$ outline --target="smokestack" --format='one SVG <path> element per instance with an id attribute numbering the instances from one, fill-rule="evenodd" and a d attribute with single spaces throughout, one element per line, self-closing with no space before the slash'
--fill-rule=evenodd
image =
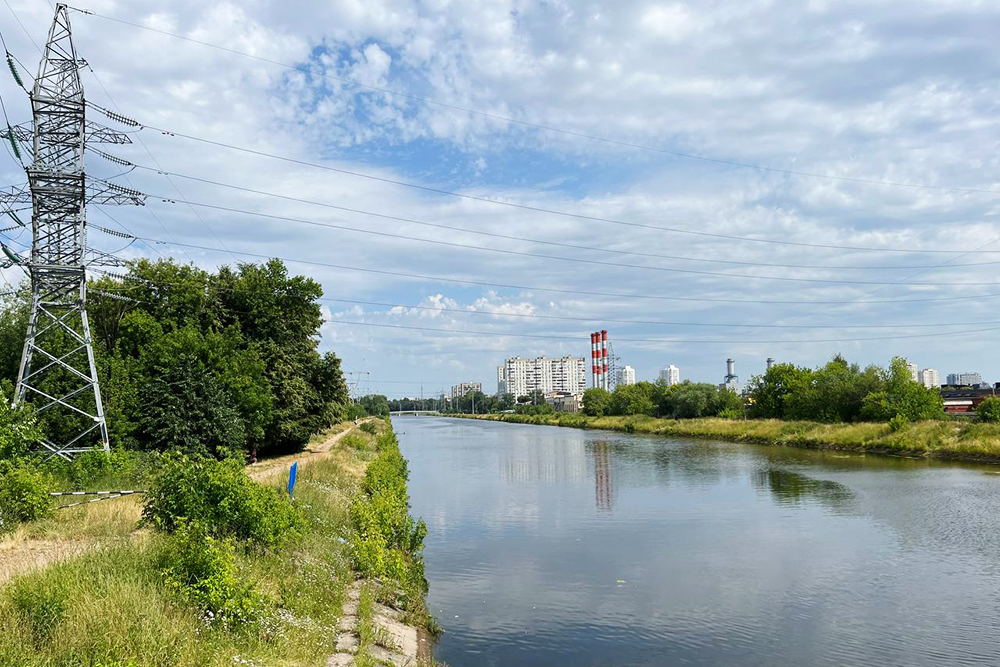
<path id="1" fill-rule="evenodd" d="M 735 372 L 735 360 L 731 358 L 728 358 L 726 364 L 727 362 L 727 377 L 735 377 L 736 373 Z"/>
<path id="2" fill-rule="evenodd" d="M 592 368 L 592 386 L 596 389 L 599 385 L 599 376 L 597 344 L 597 334 L 592 332 L 590 336 L 591 340 Z"/>
<path id="3" fill-rule="evenodd" d="M 767 370 L 770 370 L 774 364 L 775 360 L 772 358 L 768 357 L 766 360 L 766 366 Z"/>
<path id="4" fill-rule="evenodd" d="M 600 332 L 601 338 L 601 365 L 603 388 L 608 391 L 610 385 L 609 378 L 608 351 L 607 353 L 608 339 L 608 334 L 607 330 L 603 330 Z"/>

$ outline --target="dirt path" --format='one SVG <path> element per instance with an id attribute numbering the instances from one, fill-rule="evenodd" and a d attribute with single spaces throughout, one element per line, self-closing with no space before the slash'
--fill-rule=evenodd
<path id="1" fill-rule="evenodd" d="M 328 458 L 332 455 L 331 450 L 336 443 L 350 433 L 357 431 L 353 425 L 347 429 L 333 435 L 319 444 L 311 444 L 304 450 L 298 453 L 265 460 L 247 466 L 247 474 L 256 481 L 261 482 L 269 481 L 276 477 L 285 473 L 294 462 L 305 463 L 312 461 Z"/>

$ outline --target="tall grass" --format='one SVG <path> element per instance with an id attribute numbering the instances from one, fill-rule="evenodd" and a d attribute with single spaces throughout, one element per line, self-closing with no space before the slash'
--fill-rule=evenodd
<path id="1" fill-rule="evenodd" d="M 32 667 L 80 666 L 85 667 L 216 667 L 240 665 L 322 666 L 335 651 L 338 620 L 349 582 L 354 578 L 348 546 L 353 531 L 348 510 L 351 500 L 359 494 L 364 466 L 344 465 L 376 456 L 375 437 L 366 433 L 337 444 L 336 455 L 301 464 L 296 486 L 296 503 L 307 525 L 295 542 L 277 551 L 254 546 L 252 542 L 237 542 L 234 551 L 236 574 L 263 601 L 257 618 L 240 630 L 212 623 L 205 613 L 166 583 L 163 560 L 177 554 L 172 535 L 147 532 L 145 539 L 106 542 L 86 553 L 16 577 L 0 588 L 0 665 Z M 137 501 L 124 499 L 91 506 L 100 507 Z M 52 533 L 63 530 L 57 525 L 48 524 Z M 134 529 L 137 507 L 130 510 Z M 288 478 L 273 480 L 281 488 Z"/>

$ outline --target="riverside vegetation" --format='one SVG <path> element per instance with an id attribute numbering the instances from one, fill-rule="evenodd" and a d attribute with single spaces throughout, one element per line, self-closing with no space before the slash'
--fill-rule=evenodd
<path id="1" fill-rule="evenodd" d="M 117 519 L 132 538 L 106 541 L 82 554 L 15 577 L 0 588 L 0 665 L 83 665 L 95 667 L 265 665 L 322 665 L 335 650 L 337 624 L 347 585 L 359 574 L 377 583 L 368 587 L 379 600 L 404 610 L 407 623 L 434 629 L 422 599 L 426 591 L 421 553 L 425 527 L 409 517 L 406 487 L 407 470 L 388 422 L 378 422 L 377 428 L 355 429 L 338 440 L 325 458 L 311 459 L 300 466 L 294 502 L 283 493 L 287 473 L 257 484 L 238 462 L 180 454 L 152 455 L 156 464 L 139 471 L 141 457 L 89 455 L 67 466 L 76 474 L 144 477 L 149 491 L 142 513 L 142 530 L 135 532 L 134 520 Z M 61 511 L 79 523 L 89 516 L 90 506 Z M 17 530 L 46 530 L 44 514 Z M 98 461 L 115 471 L 93 472 Z M 127 498 L 98 506 L 132 502 Z M 362 653 L 355 662 L 370 664 Z"/>
<path id="2" fill-rule="evenodd" d="M 947 420 L 939 393 L 913 381 L 904 359 L 894 358 L 887 369 L 872 365 L 863 369 L 839 356 L 817 370 L 776 363 L 765 374 L 751 378 L 744 397 L 712 385 L 687 382 L 672 386 L 642 382 L 610 392 L 593 388 L 584 393 L 583 414 L 555 413 L 551 408 L 530 414 L 475 415 L 479 418 L 513 422 L 615 430 L 624 432 L 727 439 L 737 441 L 940 458 L 1000 462 L 1000 398 L 988 397 L 977 409 L 976 420 Z"/>

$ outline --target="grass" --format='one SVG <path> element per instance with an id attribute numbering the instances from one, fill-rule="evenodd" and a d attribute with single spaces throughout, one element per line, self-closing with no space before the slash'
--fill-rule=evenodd
<path id="1" fill-rule="evenodd" d="M 354 579 L 348 547 L 351 531 L 348 504 L 358 492 L 366 461 L 376 456 L 375 436 L 355 430 L 312 458 L 301 457 L 295 498 L 309 525 L 302 539 L 278 552 L 238 545 L 236 557 L 238 576 L 267 600 L 251 631 L 227 630 L 207 622 L 200 611 L 190 607 L 165 586 L 158 564 L 171 536 L 134 528 L 142 499 L 125 498 L 59 511 L 55 517 L 23 526 L 7 542 L 35 539 L 88 547 L 78 555 L 54 557 L 47 566 L 14 576 L 0 587 L 0 664 L 33 667 L 137 667 L 141 665 L 172 667 L 231 667 L 235 665 L 322 666 L 335 651 L 336 628 L 348 584 Z M 287 483 L 287 468 L 282 475 L 266 475 L 266 482 L 283 488 Z M 389 641 L 373 629 L 369 641 Z"/>
<path id="2" fill-rule="evenodd" d="M 645 416 L 615 417 L 590 417 L 580 414 L 563 414 L 547 415 L 461 415 L 461 417 L 518 423 L 597 429 L 658 435 L 724 439 L 732 441 L 920 457 L 1000 463 L 1000 425 L 970 422 L 944 421 L 925 421 L 910 423 L 894 432 L 887 423 L 840 423 L 830 424 L 802 421 L 760 420 L 737 420 L 714 418 L 680 420 L 662 419 Z"/>

